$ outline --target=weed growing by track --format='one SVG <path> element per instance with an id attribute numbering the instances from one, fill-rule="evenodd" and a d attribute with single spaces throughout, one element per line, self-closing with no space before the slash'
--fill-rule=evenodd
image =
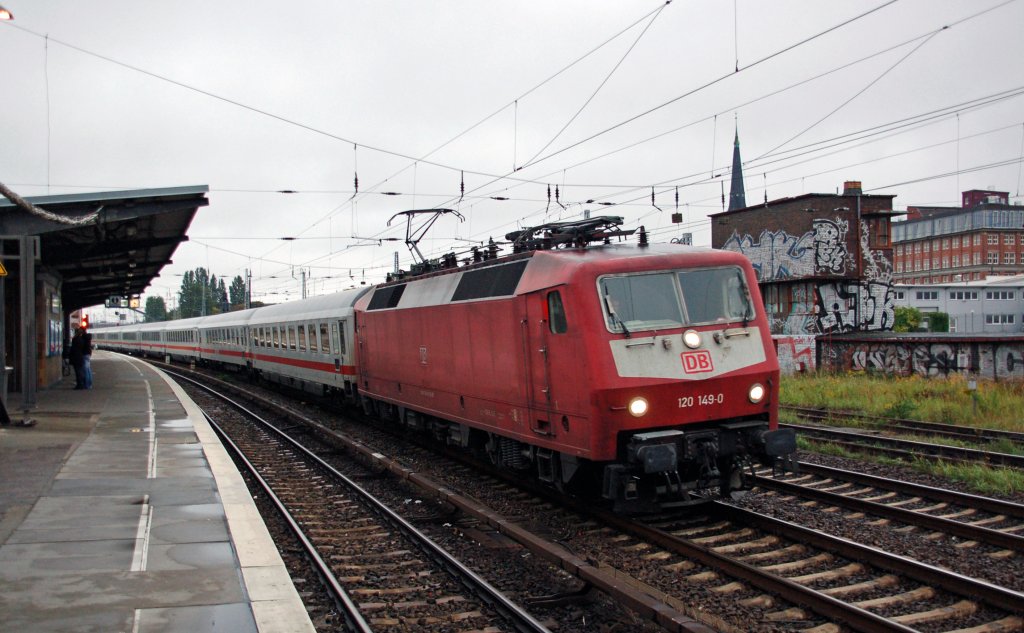
<path id="1" fill-rule="evenodd" d="M 968 381 L 961 376 L 922 378 L 918 376 L 902 378 L 873 374 L 821 375 L 805 374 L 783 377 L 781 385 L 781 402 L 785 405 L 812 407 L 862 412 L 880 416 L 915 419 L 961 425 L 1024 432 L 1024 383 L 979 380 L 975 391 L 968 390 Z"/>

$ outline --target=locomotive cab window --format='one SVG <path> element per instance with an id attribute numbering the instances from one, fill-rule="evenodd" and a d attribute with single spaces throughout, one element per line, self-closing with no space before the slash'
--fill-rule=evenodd
<path id="1" fill-rule="evenodd" d="M 553 291 L 547 295 L 547 303 L 549 318 L 549 328 L 551 332 L 557 334 L 567 332 L 567 321 L 561 297 L 559 291 Z"/>
<path id="2" fill-rule="evenodd" d="M 626 333 L 638 330 L 653 330 L 675 328 L 691 325 L 744 321 L 754 318 L 754 312 L 742 270 L 737 267 L 727 267 L 669 272 L 646 273 L 603 277 L 598 282 L 607 327 L 610 331 Z"/>

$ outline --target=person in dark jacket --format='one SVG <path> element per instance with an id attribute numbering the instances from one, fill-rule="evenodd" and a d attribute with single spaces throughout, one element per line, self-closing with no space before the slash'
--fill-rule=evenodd
<path id="1" fill-rule="evenodd" d="M 93 350 L 92 341 L 92 336 L 83 326 L 82 330 L 83 344 L 83 381 L 85 389 L 92 389 L 93 383 L 93 376 L 91 368 L 91 354 Z"/>
<path id="2" fill-rule="evenodd" d="M 75 372 L 76 382 L 75 389 L 86 389 L 85 374 L 85 348 L 86 344 L 85 333 L 82 327 L 77 327 L 71 342 L 69 360 Z"/>

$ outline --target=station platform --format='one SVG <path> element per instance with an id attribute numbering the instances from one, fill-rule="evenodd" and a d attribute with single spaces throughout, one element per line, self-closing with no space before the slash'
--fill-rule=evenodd
<path id="1" fill-rule="evenodd" d="M 75 391 L 73 376 L 38 394 L 38 407 L 29 413 L 36 426 L 0 428 L 0 632 L 99 632 L 152 633 L 207 632 L 309 633 L 315 630 L 241 477 L 195 403 L 160 371 L 131 358 L 97 350 L 92 357 L 94 388 Z M 14 394 L 8 400 L 13 418 L 20 398 Z"/>

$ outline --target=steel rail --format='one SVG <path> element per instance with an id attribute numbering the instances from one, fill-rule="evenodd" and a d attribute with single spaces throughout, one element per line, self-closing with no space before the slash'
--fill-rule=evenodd
<path id="1" fill-rule="evenodd" d="M 966 539 L 980 542 L 1018 552 L 1024 552 L 1024 536 L 1017 535 L 923 513 L 899 507 L 893 507 L 881 503 L 850 497 L 789 482 L 756 476 L 754 480 L 759 487 L 818 501 L 831 505 L 843 507 L 874 516 L 893 520 L 911 525 L 915 525 Z"/>
<path id="2" fill-rule="evenodd" d="M 290 512 L 265 479 L 261 476 L 256 467 L 245 455 L 241 449 L 214 420 L 209 414 L 203 411 L 204 415 L 225 446 L 246 469 L 276 508 L 302 546 L 306 556 L 313 564 L 336 604 L 350 630 L 360 633 L 372 633 L 372 629 L 363 617 L 354 601 L 350 597 L 329 567 L 328 563 L 321 557 L 314 546 Z"/>
<path id="3" fill-rule="evenodd" d="M 787 405 L 780 405 L 780 409 L 792 411 L 801 416 L 815 419 L 842 418 L 866 420 L 885 423 L 884 429 L 930 431 L 937 435 L 964 439 L 970 441 L 987 441 L 1006 440 L 1024 445 L 1024 433 L 1019 432 L 958 425 L 904 418 L 892 418 L 859 412 L 802 407 Z"/>
<path id="4" fill-rule="evenodd" d="M 470 569 L 464 565 L 431 539 L 355 482 L 297 441 L 240 403 L 217 392 L 212 387 L 176 372 L 166 372 L 188 382 L 216 396 L 258 422 L 268 430 L 341 482 L 353 492 L 371 509 L 388 522 L 429 556 L 444 567 L 478 597 L 502 615 L 516 631 L 524 633 L 551 633 L 549 629 Z"/>
<path id="5" fill-rule="evenodd" d="M 794 428 L 800 435 L 828 439 L 838 439 L 848 445 L 866 446 L 875 445 L 884 448 L 907 451 L 919 457 L 944 458 L 951 458 L 966 462 L 993 464 L 1020 469 L 1024 469 L 1024 456 L 942 445 L 910 440 L 905 440 L 827 428 L 787 423 L 780 423 L 779 428 Z"/>
<path id="6" fill-rule="evenodd" d="M 783 577 L 762 570 L 756 566 L 715 551 L 710 547 L 691 542 L 652 526 L 641 524 L 619 516 L 600 513 L 600 519 L 615 528 L 655 544 L 664 549 L 712 568 L 720 570 L 732 577 L 740 579 L 761 590 L 775 594 L 792 603 L 805 606 L 820 616 L 835 622 L 842 622 L 854 630 L 866 633 L 898 632 L 909 633 L 915 629 L 838 599 L 827 595 Z"/>
<path id="7" fill-rule="evenodd" d="M 891 553 L 841 537 L 827 534 L 783 520 L 715 501 L 711 503 L 720 515 L 745 524 L 754 525 L 760 529 L 799 542 L 813 545 L 821 549 L 834 552 L 852 560 L 863 561 L 877 567 L 903 575 L 923 583 L 938 587 L 954 595 L 961 595 L 985 604 L 1014 613 L 1024 613 L 1024 594 L 983 581 Z"/>
<path id="8" fill-rule="evenodd" d="M 939 501 L 967 506 L 996 514 L 1003 514 L 1015 518 L 1024 519 L 1024 505 L 1006 500 L 983 496 L 887 478 L 806 462 L 799 462 L 797 470 L 802 473 L 808 473 L 876 487 L 914 496 L 920 496 Z"/>

